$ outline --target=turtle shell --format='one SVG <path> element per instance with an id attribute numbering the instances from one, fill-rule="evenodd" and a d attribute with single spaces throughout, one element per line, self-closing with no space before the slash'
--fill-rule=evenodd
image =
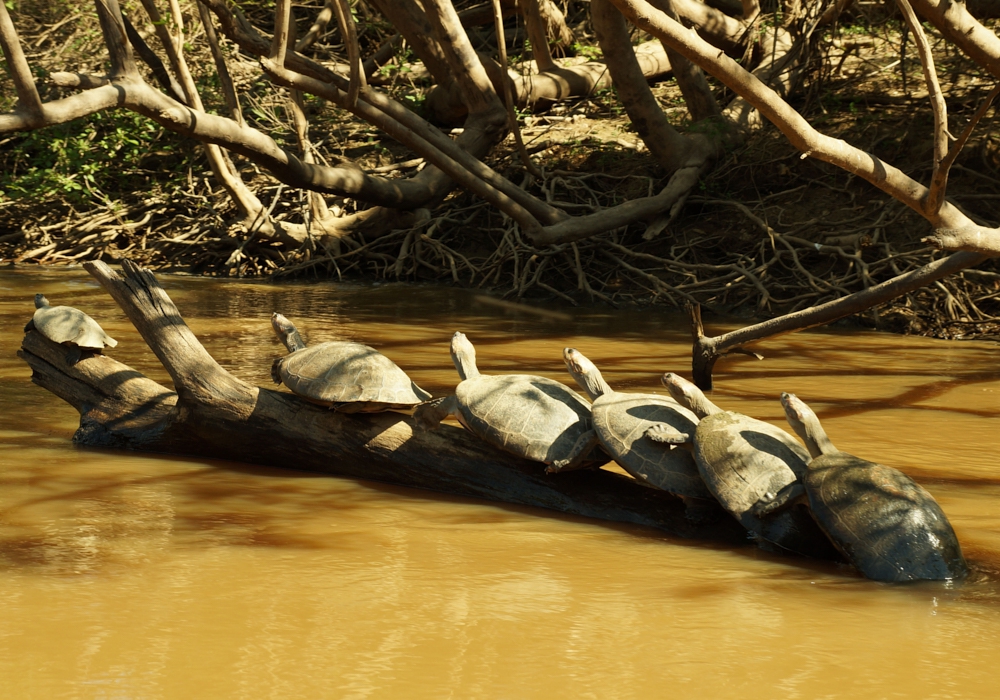
<path id="1" fill-rule="evenodd" d="M 644 435 L 653 424 L 665 423 L 683 433 L 694 434 L 698 421 L 697 416 L 670 398 L 653 394 L 611 392 L 597 398 L 592 407 L 594 429 L 602 444 L 615 461 L 632 476 L 651 485 L 679 496 L 709 499 L 714 497 L 704 483 L 691 452 L 687 449 L 656 442 Z"/>
<path id="2" fill-rule="evenodd" d="M 839 555 L 805 508 L 798 505 L 759 519 L 749 511 L 766 494 L 775 494 L 805 474 L 810 457 L 807 451 L 788 433 L 768 423 L 735 412 L 722 412 L 703 417 L 695 433 L 695 458 L 700 473 L 708 488 L 721 504 L 754 535 L 782 549 L 807 556 L 826 559 L 840 559 Z"/>
<path id="3" fill-rule="evenodd" d="M 880 581 L 940 580 L 964 578 L 968 569 L 952 526 L 938 504 L 928 492 L 903 473 L 893 468 L 864 460 L 845 453 L 818 456 L 811 464 L 803 480 L 813 515 L 837 547 L 868 578 Z"/>
<path id="4" fill-rule="evenodd" d="M 353 342 L 331 341 L 303 348 L 275 361 L 274 371 L 292 392 L 311 401 L 326 405 L 335 405 L 341 412 L 367 412 L 415 406 L 430 398 L 430 394 L 419 388 L 396 364 L 373 348 Z"/>
<path id="5" fill-rule="evenodd" d="M 75 345 L 84 349 L 100 351 L 106 346 L 113 347 L 117 346 L 117 341 L 109 336 L 95 320 L 80 310 L 66 306 L 44 306 L 35 310 L 32 319 L 34 328 L 55 343 Z"/>
<path id="6" fill-rule="evenodd" d="M 459 420 L 466 428 L 491 445 L 518 456 L 549 464 L 568 455 L 581 436 L 592 429 L 590 404 L 563 384 L 541 376 L 508 374 L 504 375 L 482 375 L 462 381 L 456 388 Z M 604 463 L 609 461 L 596 450 L 584 458 L 584 463 Z"/>

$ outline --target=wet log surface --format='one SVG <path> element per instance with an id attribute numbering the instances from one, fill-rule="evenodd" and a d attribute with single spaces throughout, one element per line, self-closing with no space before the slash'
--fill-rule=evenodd
<path id="1" fill-rule="evenodd" d="M 82 415 L 74 440 L 84 445 L 221 459 L 309 471 L 559 511 L 567 514 L 652 527 L 678 537 L 703 539 L 731 545 L 746 544 L 746 532 L 733 520 L 724 516 L 711 523 L 694 523 L 685 518 L 682 501 L 615 473 L 599 470 L 546 475 L 543 465 L 513 457 L 495 449 L 461 428 L 444 425 L 436 433 L 416 430 L 410 417 L 401 413 L 340 414 L 290 394 L 245 384 L 222 368 L 198 341 L 151 272 L 126 261 L 120 274 L 101 262 L 87 263 L 85 267 L 116 300 L 172 377 L 176 392 L 105 355 L 86 356 L 72 367 L 67 360 L 67 349 L 32 331 L 26 332 L 19 355 L 33 370 L 32 381 L 73 405 Z"/>

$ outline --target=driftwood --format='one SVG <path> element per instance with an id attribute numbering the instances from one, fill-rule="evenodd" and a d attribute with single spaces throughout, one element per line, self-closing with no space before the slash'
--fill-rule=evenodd
<path id="1" fill-rule="evenodd" d="M 521 505 L 534 506 L 570 514 L 652 527 L 680 537 L 707 539 L 734 545 L 746 543 L 746 534 L 734 520 L 724 517 L 714 522 L 697 524 L 685 519 L 681 500 L 605 469 L 546 476 L 544 465 L 511 457 L 485 444 L 463 429 L 443 424 L 438 432 L 415 431 L 411 417 L 400 413 L 342 414 L 310 403 L 292 394 L 252 386 L 237 379 L 216 362 L 196 338 L 152 273 L 126 260 L 121 275 L 100 261 L 84 265 L 121 307 L 173 379 L 175 392 L 106 355 L 91 355 L 70 366 L 66 349 L 34 331 L 26 332 L 19 355 L 33 370 L 32 381 L 70 403 L 82 416 L 74 441 L 85 445 L 224 459 L 332 474 Z"/>

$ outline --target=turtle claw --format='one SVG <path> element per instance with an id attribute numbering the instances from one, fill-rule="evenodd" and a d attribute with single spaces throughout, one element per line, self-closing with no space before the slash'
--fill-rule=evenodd
<path id="1" fill-rule="evenodd" d="M 570 460 L 557 460 L 552 462 L 545 470 L 547 474 L 555 474 L 560 472 L 570 464 Z"/>
<path id="2" fill-rule="evenodd" d="M 678 445 L 691 442 L 691 437 L 689 433 L 684 433 L 665 423 L 659 423 L 653 425 L 646 430 L 645 435 L 652 440 L 659 443 Z"/>
<path id="3" fill-rule="evenodd" d="M 67 364 L 71 367 L 77 364 L 82 358 L 82 352 L 80 347 L 74 346 L 67 351 L 66 358 Z"/>
<path id="4" fill-rule="evenodd" d="M 751 507 L 749 511 L 752 515 L 758 518 L 763 518 L 790 505 L 803 497 L 805 493 L 805 487 L 800 482 L 793 482 L 777 492 L 768 492 L 761 496 L 756 504 Z"/>
<path id="5" fill-rule="evenodd" d="M 412 415 L 415 424 L 418 429 L 428 431 L 436 431 L 440 426 L 441 421 L 448 416 L 454 414 L 457 410 L 457 403 L 454 395 L 430 400 L 419 405 Z"/>

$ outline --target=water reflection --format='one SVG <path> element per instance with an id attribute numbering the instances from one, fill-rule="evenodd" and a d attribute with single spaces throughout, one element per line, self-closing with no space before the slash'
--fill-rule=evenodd
<path id="1" fill-rule="evenodd" d="M 14 357 L 36 290 L 85 309 L 121 342 L 111 355 L 167 385 L 170 380 L 116 306 L 82 271 L 0 272 L 0 684 L 6 697 L 344 697 L 687 697 L 993 697 L 1000 640 L 1000 473 L 994 455 L 999 386 L 997 346 L 862 334 L 822 333 L 791 336 L 763 346 L 766 361 L 723 360 L 713 402 L 784 426 L 777 395 L 792 390 L 813 404 L 839 448 L 899 467 L 925 484 L 948 513 L 975 571 L 963 585 L 888 586 L 863 580 L 847 567 L 663 537 L 658 533 L 328 477 L 240 465 L 76 448 L 68 440 L 77 426 L 76 412 L 29 381 L 30 372 Z M 285 353 L 268 325 L 276 309 L 296 321 L 310 343 L 342 337 L 374 346 L 402 366 L 418 384 L 440 395 L 458 383 L 447 349 L 454 330 L 474 333 L 483 372 L 531 372 L 572 384 L 562 365 L 562 347 L 577 347 L 595 362 L 615 389 L 661 393 L 659 374 L 688 367 L 685 320 L 647 311 L 572 310 L 565 319 L 480 303 L 475 294 L 419 288 L 225 283 L 170 277 L 165 284 L 193 329 L 223 366 L 248 381 L 269 385 L 270 360 Z"/>

